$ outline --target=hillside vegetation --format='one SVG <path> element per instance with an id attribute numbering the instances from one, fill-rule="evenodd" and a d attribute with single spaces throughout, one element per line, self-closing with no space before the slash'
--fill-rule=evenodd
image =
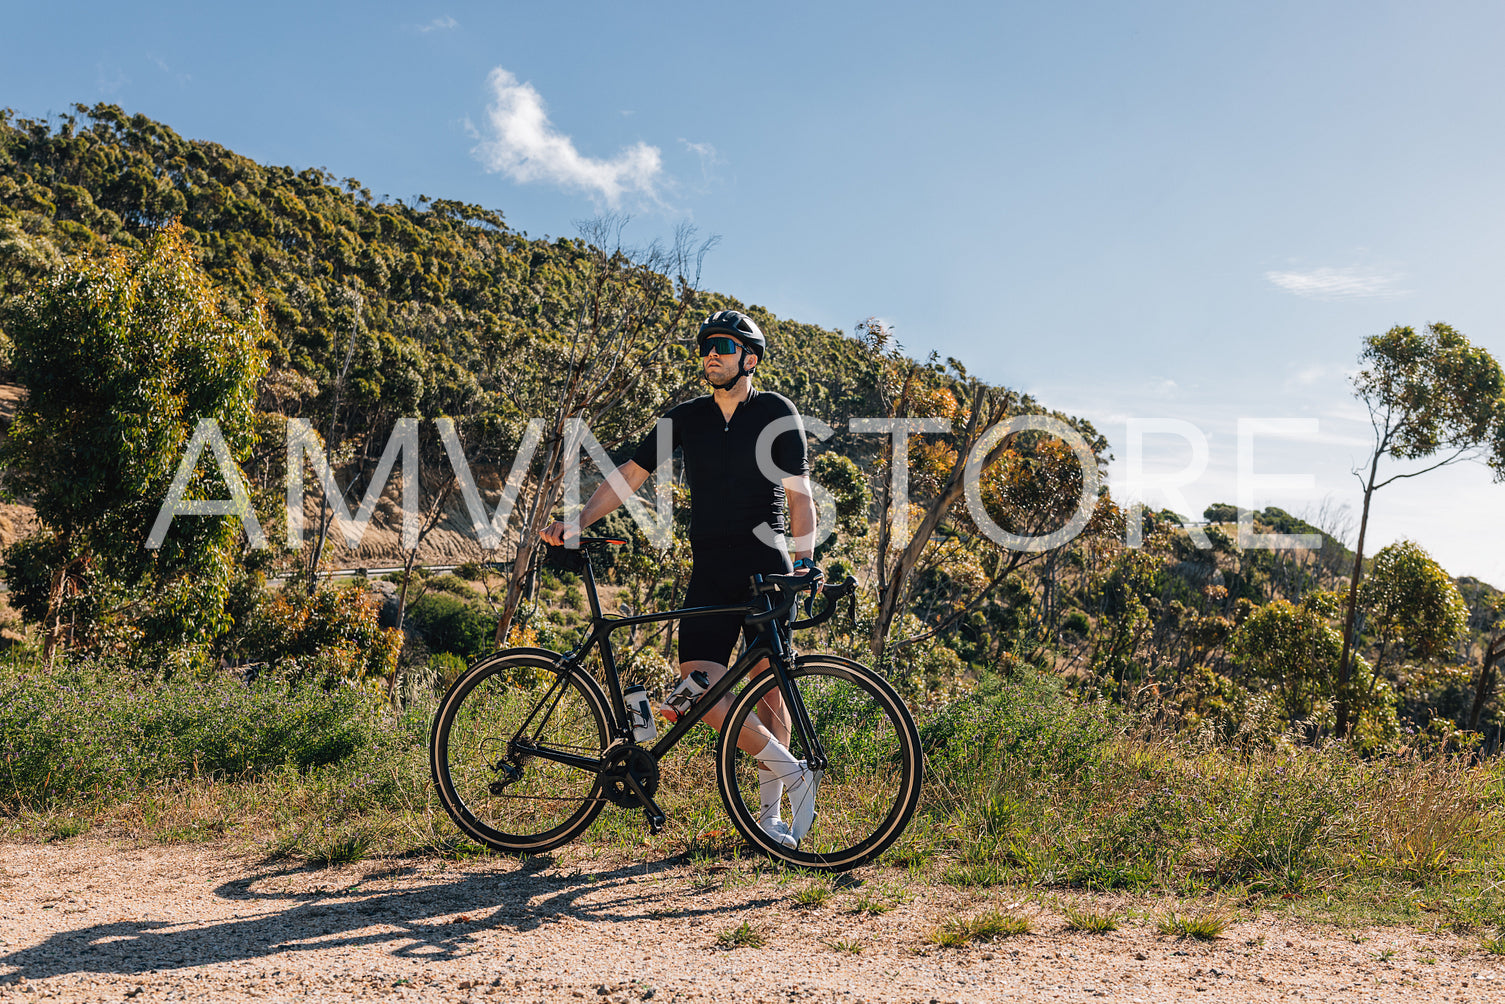
<path id="1" fill-rule="evenodd" d="M 1359 656 L 1343 686 L 1353 728 L 1331 748 L 1350 542 L 1336 518 L 1270 509 L 1245 515 L 1257 532 L 1320 534 L 1321 548 L 1285 552 L 1240 547 L 1235 507 L 1215 504 L 1197 518 L 1121 507 L 1056 435 L 1031 431 L 977 447 L 986 429 L 1015 414 L 1053 418 L 1105 466 L 1111 445 L 1087 422 L 970 375 L 963 360 L 910 359 L 876 319 L 847 334 L 797 322 L 699 286 L 699 260 L 715 250 L 686 230 L 660 245 L 626 247 L 619 221 L 595 221 L 578 238 L 532 239 L 509 228 L 500 212 L 439 198 L 377 199 L 356 180 L 266 165 L 105 104 L 45 122 L 0 115 L 0 356 L 13 385 L 5 483 L 38 518 L 7 517 L 18 530 L 4 561 L 18 645 L 4 671 L 2 804 L 20 819 L 111 805 L 167 783 L 214 786 L 229 777 L 300 794 L 285 803 L 323 814 L 319 840 L 347 839 L 377 812 L 429 812 L 421 765 L 423 714 L 467 660 L 506 640 L 563 649 L 580 638 L 582 595 L 570 572 L 527 573 L 531 532 L 561 508 L 567 420 L 580 416 L 608 451 L 621 458 L 665 406 L 701 392 L 692 347 L 696 320 L 723 306 L 748 310 L 769 333 L 773 349 L 758 379 L 834 430 L 812 449 L 838 522 L 820 560 L 864 586 L 859 604 L 803 643 L 877 663 L 919 710 L 936 773 L 905 854 L 973 883 L 1012 880 L 1179 886 L 1218 881 L 1291 892 L 1326 874 L 1454 876 L 1498 855 L 1499 774 L 1454 757 L 1494 753 L 1500 744 L 1501 593 L 1477 580 L 1452 581 L 1418 546 L 1404 541 L 1367 558 L 1356 621 Z M 395 425 L 419 418 L 419 548 L 400 547 L 397 477 L 372 491 L 373 536 L 349 548 L 316 494 L 304 504 L 308 536 L 300 551 L 281 547 L 288 420 L 306 420 L 353 509 L 368 493 Z M 142 547 L 193 426 L 184 395 L 209 392 L 195 365 L 224 384 L 212 402 L 239 431 L 230 444 L 271 548 L 255 549 L 234 517 L 178 516 L 160 553 Z M 689 570 L 683 535 L 659 549 L 620 512 L 608 527 L 633 539 L 605 574 L 609 604 L 641 609 L 674 604 Z M 504 534 L 478 543 L 436 419 L 450 419 L 490 511 L 535 418 L 542 436 Z M 1067 544 L 1037 553 L 999 547 L 963 496 L 960 470 L 974 448 L 983 449 L 982 515 L 1008 533 L 1040 536 L 1067 525 L 1086 486 L 1085 525 Z M 950 432 L 909 438 L 909 511 L 889 497 L 894 451 L 889 437 L 848 432 L 849 418 L 946 418 Z M 123 382 L 157 346 L 143 302 L 201 319 L 173 335 L 183 362 L 147 398 Z M 78 764 L 90 688 L 119 686 L 131 697 L 110 702 L 116 773 Z M 1413 788 L 1461 808 L 1420 845 L 1380 809 Z M 674 676 L 672 636 L 643 630 L 630 639 L 627 675 L 659 687 Z M 134 494 L 124 501 L 82 504 L 84 489 L 48 471 L 107 469 Z M 345 589 L 318 580 L 321 567 L 392 563 L 403 571 Z M 211 736 L 201 711 L 219 702 L 247 726 Z M 165 460 L 100 432 L 130 421 L 128 441 L 171 444 Z M 196 473 L 185 498 L 225 498 L 226 485 Z M 87 431 L 96 459 L 85 465 L 65 451 Z M 414 555 L 448 558 L 455 574 L 431 574 Z M 315 840 L 293 815 L 274 827 Z M 192 526 L 222 527 L 195 545 Z M 128 401 L 160 400 L 132 418 Z M 1143 546 L 1124 543 L 1137 519 Z"/>

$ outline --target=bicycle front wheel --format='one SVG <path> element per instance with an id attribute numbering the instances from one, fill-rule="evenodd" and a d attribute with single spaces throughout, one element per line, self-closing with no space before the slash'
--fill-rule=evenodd
<path id="1" fill-rule="evenodd" d="M 598 761 L 609 740 L 605 700 L 592 677 L 564 664 L 560 655 L 536 649 L 503 650 L 483 658 L 455 682 L 440 704 L 430 736 L 431 771 L 444 808 L 463 832 L 485 845 L 511 853 L 536 853 L 564 845 L 585 830 L 604 806 L 597 770 L 586 768 L 581 761 Z"/>
<path id="2" fill-rule="evenodd" d="M 735 739 L 763 701 L 778 688 L 773 672 L 762 673 L 740 694 L 730 712 L 719 745 L 718 780 L 727 811 L 735 826 L 750 843 L 772 856 L 802 866 L 840 872 L 871 861 L 897 840 L 912 817 L 919 799 L 922 770 L 918 732 L 907 707 L 886 681 L 859 663 L 833 656 L 813 655 L 799 659 L 791 673 L 791 683 L 800 696 L 829 764 L 817 789 L 815 820 L 794 850 L 767 836 L 758 824 L 760 797 L 757 759 L 739 748 Z M 809 757 L 797 728 L 789 741 L 790 750 L 798 760 Z M 783 815 L 789 821 L 791 812 L 786 804 Z"/>

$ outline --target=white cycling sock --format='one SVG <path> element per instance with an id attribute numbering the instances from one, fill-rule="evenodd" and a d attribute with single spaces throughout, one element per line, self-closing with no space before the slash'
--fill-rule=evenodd
<path id="1" fill-rule="evenodd" d="M 784 781 L 772 770 L 760 767 L 758 771 L 760 799 L 759 822 L 766 828 L 768 824 L 780 820 Z"/>
<path id="2" fill-rule="evenodd" d="M 790 752 L 785 745 L 775 739 L 770 739 L 762 750 L 756 756 L 761 771 L 769 771 L 780 783 L 787 783 L 799 777 L 801 769 L 801 763 Z"/>

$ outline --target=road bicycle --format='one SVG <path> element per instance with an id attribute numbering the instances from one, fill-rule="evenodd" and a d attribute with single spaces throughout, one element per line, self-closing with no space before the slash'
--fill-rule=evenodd
<path id="1" fill-rule="evenodd" d="M 872 860 L 898 839 L 914 812 L 920 793 L 922 763 L 917 726 L 901 698 L 884 679 L 855 661 L 832 655 L 795 655 L 792 632 L 822 623 L 836 613 L 838 601 L 856 588 L 852 579 L 824 588 L 824 607 L 813 611 L 813 576 L 753 575 L 751 599 L 743 603 L 613 617 L 602 614 L 591 554 L 626 540 L 588 536 L 573 553 L 582 575 L 591 616 L 588 634 L 579 648 L 564 654 L 537 648 L 512 648 L 482 657 L 453 684 L 439 705 L 430 736 L 431 770 L 445 810 L 466 835 L 496 850 L 533 854 L 561 846 L 585 832 L 606 804 L 644 811 L 650 831 L 659 833 L 667 818 L 655 799 L 660 783 L 659 763 L 712 707 L 746 679 L 748 684 L 734 697 L 717 745 L 716 774 L 722 801 L 737 831 L 755 848 L 775 858 L 810 868 L 842 872 Z M 655 622 L 730 613 L 741 613 L 757 633 L 731 667 L 664 735 L 647 745 L 636 742 L 610 638 L 614 631 Z M 759 827 L 758 762 L 736 744 L 743 725 L 777 688 L 789 715 L 791 753 L 817 771 L 816 818 L 795 848 L 787 848 Z M 807 594 L 804 620 L 791 617 L 801 594 Z M 598 653 L 600 680 L 591 671 L 591 652 Z M 769 667 L 753 675 L 763 659 Z"/>

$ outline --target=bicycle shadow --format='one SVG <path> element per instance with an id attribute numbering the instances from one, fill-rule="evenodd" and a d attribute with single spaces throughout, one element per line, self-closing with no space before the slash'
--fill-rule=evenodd
<path id="1" fill-rule="evenodd" d="M 36 979 L 86 972 L 127 975 L 269 958 L 287 952 L 378 948 L 393 957 L 435 962 L 470 954 L 492 934 L 522 934 L 560 922 L 616 923 L 645 919 L 687 919 L 721 913 L 727 908 L 698 905 L 690 886 L 652 880 L 684 865 L 683 855 L 624 865 L 605 871 L 565 873 L 546 855 L 519 860 L 501 859 L 485 870 L 457 869 L 453 875 L 427 876 L 415 886 L 363 893 L 359 881 L 342 889 L 279 891 L 265 887 L 277 881 L 326 871 L 312 866 L 263 868 L 246 877 L 221 884 L 213 891 L 220 899 L 268 908 L 253 915 L 204 922 L 147 920 L 112 921 L 56 933 L 38 945 L 0 954 L 0 977 Z M 418 868 L 408 865 L 364 881 L 410 880 Z M 770 905 L 779 899 L 752 891 L 735 909 Z"/>

